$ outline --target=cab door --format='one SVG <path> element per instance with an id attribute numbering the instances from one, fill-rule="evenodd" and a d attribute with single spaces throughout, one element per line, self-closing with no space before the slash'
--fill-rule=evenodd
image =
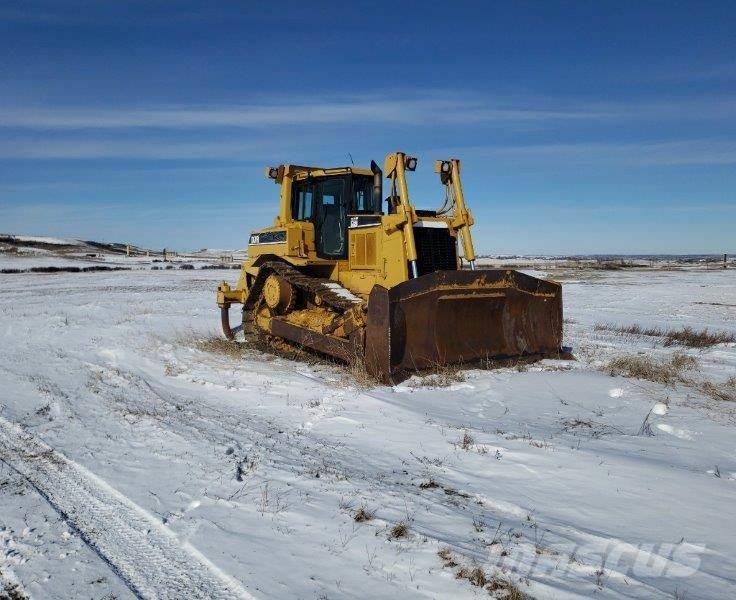
<path id="1" fill-rule="evenodd" d="M 347 255 L 347 223 L 349 192 L 346 177 L 330 177 L 315 182 L 315 190 L 313 222 L 315 229 L 315 240 L 317 256 L 321 258 L 334 260 L 345 259 Z"/>

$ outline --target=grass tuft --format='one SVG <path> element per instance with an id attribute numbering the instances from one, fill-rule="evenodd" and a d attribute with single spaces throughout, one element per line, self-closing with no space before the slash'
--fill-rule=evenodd
<path id="1" fill-rule="evenodd" d="M 637 324 L 626 326 L 599 323 L 594 326 L 595 331 L 609 331 L 623 335 L 637 335 L 664 338 L 664 345 L 669 347 L 677 345 L 695 348 L 703 348 L 725 343 L 736 343 L 736 335 L 726 332 L 712 332 L 707 329 L 697 330 L 687 326 L 680 329 L 644 328 Z"/>
<path id="2" fill-rule="evenodd" d="M 486 588 L 495 598 L 504 598 L 504 600 L 530 600 L 530 596 L 521 591 L 515 584 L 508 580 L 499 578 L 494 576 L 486 587 Z M 499 595 L 500 591 L 503 595 Z"/>
<path id="3" fill-rule="evenodd" d="M 445 547 L 437 553 L 441 560 L 443 561 L 444 567 L 448 568 L 452 568 L 459 565 L 457 564 L 449 547 Z"/>
<path id="4" fill-rule="evenodd" d="M 391 529 L 389 533 L 389 539 L 394 540 L 402 538 L 407 537 L 409 532 L 408 527 L 405 522 L 402 521 L 394 525 Z"/>
<path id="5" fill-rule="evenodd" d="M 475 440 L 471 434 L 466 430 L 463 435 L 458 442 L 458 445 L 464 450 L 468 450 L 475 444 Z"/>
<path id="6" fill-rule="evenodd" d="M 703 394 L 715 400 L 730 402 L 736 402 L 736 386 L 730 385 L 731 378 L 729 380 L 721 384 L 714 383 L 709 381 L 704 381 L 697 387 Z"/>
<path id="7" fill-rule="evenodd" d="M 374 512 L 368 510 L 364 507 L 360 507 L 356 512 L 354 516 L 354 521 L 360 523 L 369 521 L 374 518 Z"/>
<path id="8" fill-rule="evenodd" d="M 367 371 L 363 357 L 356 352 L 352 359 L 348 364 L 344 365 L 345 370 L 349 376 L 353 384 L 360 389 L 370 389 L 380 384 L 379 381 Z"/>
<path id="9" fill-rule="evenodd" d="M 456 579 L 466 579 L 473 585 L 477 587 L 485 587 L 489 580 L 482 568 L 477 566 L 471 568 L 467 567 L 461 567 L 456 574 Z"/>
<path id="10" fill-rule="evenodd" d="M 604 368 L 613 376 L 621 376 L 651 381 L 670 386 L 683 381 L 683 372 L 697 369 L 699 365 L 697 359 L 686 354 L 677 352 L 668 359 L 656 360 L 644 355 L 627 355 L 614 358 Z"/>
<path id="11" fill-rule="evenodd" d="M 484 588 L 494 598 L 503 598 L 509 600 L 531 600 L 531 597 L 524 593 L 513 583 L 509 580 L 495 575 L 490 576 L 478 565 L 462 566 L 455 572 L 455 578 L 459 580 L 465 580 L 475 587 Z M 456 558 L 449 547 L 444 547 L 437 554 L 442 561 L 445 568 L 453 568 L 459 566 Z"/>
<path id="12" fill-rule="evenodd" d="M 723 382 L 699 381 L 689 377 L 685 374 L 699 369 L 699 364 L 696 358 L 676 351 L 669 359 L 657 360 L 641 355 L 627 355 L 614 358 L 603 368 L 613 376 L 621 376 L 647 380 L 669 386 L 681 383 L 697 390 L 704 395 L 714 400 L 726 402 L 736 402 L 736 377 L 731 377 Z M 646 433 L 647 419 L 639 433 Z"/>
<path id="13" fill-rule="evenodd" d="M 465 375 L 462 369 L 462 365 L 454 364 L 444 365 L 438 364 L 426 371 L 417 372 L 418 380 L 412 387 L 434 387 L 436 388 L 449 387 L 455 384 L 465 381 Z"/>

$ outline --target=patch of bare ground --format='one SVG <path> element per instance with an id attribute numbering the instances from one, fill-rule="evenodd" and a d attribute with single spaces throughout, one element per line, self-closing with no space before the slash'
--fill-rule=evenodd
<path id="1" fill-rule="evenodd" d="M 253 358 L 255 352 L 268 357 L 276 357 L 291 360 L 297 360 L 312 365 L 324 364 L 335 365 L 334 361 L 324 359 L 309 351 L 295 345 L 285 343 L 280 340 L 266 336 L 255 336 L 244 342 L 226 339 L 224 336 L 216 335 L 205 337 L 200 337 L 191 334 L 180 336 L 179 342 L 184 345 L 196 348 L 202 351 L 235 359 Z"/>
<path id="2" fill-rule="evenodd" d="M 585 419 L 571 419 L 563 421 L 563 431 L 575 433 L 575 435 L 582 434 L 596 439 L 604 436 L 617 434 L 621 435 L 625 433 L 621 429 L 601 423 Z"/>
<path id="3" fill-rule="evenodd" d="M 370 389 L 381 383 L 366 370 L 362 356 L 356 354 L 348 363 L 344 363 L 330 357 L 319 354 L 307 348 L 265 335 L 249 337 L 246 342 L 228 340 L 222 336 L 216 335 L 203 338 L 189 335 L 181 337 L 181 343 L 209 353 L 225 356 L 235 359 L 253 358 L 255 352 L 268 356 L 298 361 L 311 366 L 324 366 L 336 369 L 346 374 L 352 384 L 361 389 Z"/>
<path id="4" fill-rule="evenodd" d="M 234 359 L 241 359 L 246 357 L 249 353 L 249 349 L 246 344 L 234 341 L 228 340 L 220 336 L 210 336 L 212 337 L 202 338 L 191 340 L 185 340 L 185 342 L 189 341 L 194 347 L 202 351 L 215 354 L 227 356 Z"/>
<path id="5" fill-rule="evenodd" d="M 708 329 L 696 330 L 687 326 L 680 329 L 644 328 L 637 324 L 626 326 L 599 323 L 594 326 L 595 331 L 609 331 L 623 335 L 635 335 L 664 338 L 664 346 L 679 345 L 694 348 L 705 348 L 724 343 L 736 343 L 736 335 L 728 332 L 709 331 Z"/>

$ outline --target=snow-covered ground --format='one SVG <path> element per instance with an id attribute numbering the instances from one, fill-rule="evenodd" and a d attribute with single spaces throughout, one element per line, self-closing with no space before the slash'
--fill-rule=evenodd
<path id="1" fill-rule="evenodd" d="M 449 387 L 429 387 L 416 377 L 395 387 L 360 388 L 339 367 L 298 363 L 254 352 L 211 352 L 199 342 L 219 335 L 214 290 L 222 276 L 235 280 L 236 272 L 135 270 L 122 272 L 0 275 L 0 587 L 37 598 L 104 597 L 409 598 L 488 597 L 489 591 L 455 575 L 473 566 L 535 598 L 727 598 L 736 596 L 736 404 L 704 394 L 702 383 L 720 386 L 736 374 L 736 344 L 727 343 L 700 350 L 663 346 L 659 338 L 596 330 L 596 323 L 670 327 L 689 326 L 736 333 L 736 271 L 556 271 L 564 286 L 566 340 L 578 361 L 552 361 L 491 371 L 470 370 Z M 640 353 L 662 360 L 684 351 L 699 361 L 686 382 L 672 386 L 613 376 L 601 367 L 616 356 Z M 368 520 L 354 520 L 361 507 Z"/>

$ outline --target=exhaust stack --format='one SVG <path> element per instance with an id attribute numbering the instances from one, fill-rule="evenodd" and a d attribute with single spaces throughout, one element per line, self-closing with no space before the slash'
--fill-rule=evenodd
<path id="1" fill-rule="evenodd" d="M 383 175 L 382 171 L 376 162 L 372 160 L 370 166 L 373 176 L 373 185 L 374 207 L 375 214 L 381 214 L 382 210 L 383 194 L 382 188 L 383 186 Z"/>

